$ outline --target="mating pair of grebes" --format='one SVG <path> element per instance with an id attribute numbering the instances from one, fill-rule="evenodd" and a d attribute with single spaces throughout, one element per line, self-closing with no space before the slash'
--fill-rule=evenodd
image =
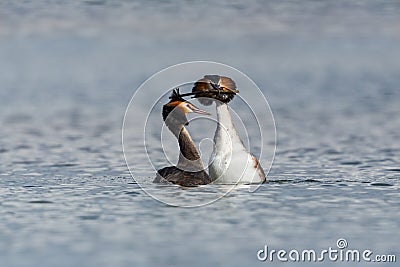
<path id="1" fill-rule="evenodd" d="M 180 94 L 178 89 L 173 90 L 172 94 L 168 103 L 163 106 L 162 114 L 164 122 L 168 128 L 175 136 L 179 142 L 180 153 L 177 165 L 163 168 L 157 171 L 157 175 L 154 182 L 159 183 L 171 183 L 188 187 L 208 184 L 212 183 L 217 184 L 241 184 L 262 183 L 266 180 L 264 172 L 256 157 L 249 153 L 245 147 L 234 125 L 227 105 L 234 97 L 239 92 L 236 88 L 236 84 L 231 78 L 217 75 L 206 75 L 195 83 L 191 93 Z M 214 145 L 208 168 L 209 173 L 206 172 L 198 151 L 186 127 L 188 123 L 186 116 L 189 113 L 196 113 L 206 115 L 212 115 L 194 106 L 182 97 L 191 96 L 197 99 L 203 105 L 208 106 L 215 103 L 218 120 L 218 125 L 214 137 Z"/>

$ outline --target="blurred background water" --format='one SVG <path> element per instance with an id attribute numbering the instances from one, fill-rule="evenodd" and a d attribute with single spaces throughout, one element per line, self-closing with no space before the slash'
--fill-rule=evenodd
<path id="1" fill-rule="evenodd" d="M 120 0 L 40 1 L 0 1 L 0 266 L 204 266 L 208 265 L 249 266 L 261 264 L 256 257 L 257 251 L 267 245 L 275 249 L 325 249 L 335 245 L 337 238 L 347 238 L 350 248 L 370 249 L 377 254 L 399 254 L 400 201 L 399 197 L 400 153 L 400 3 L 396 1 L 252 1 L 245 3 L 238 1 L 126 1 Z M 267 182 L 256 193 L 249 193 L 247 188 L 238 188 L 226 197 L 210 205 L 195 209 L 173 208 L 155 201 L 142 191 L 128 173 L 121 149 L 121 127 L 125 109 L 136 88 L 149 76 L 167 66 L 191 60 L 210 60 L 228 64 L 246 73 L 258 84 L 269 100 L 277 125 L 277 154 Z M 190 202 L 193 197 L 217 193 L 219 188 L 211 186 L 206 190 L 191 191 L 173 187 L 158 187 L 149 184 L 150 189 Z M 340 266 L 345 263 L 325 261 L 325 265 Z"/>

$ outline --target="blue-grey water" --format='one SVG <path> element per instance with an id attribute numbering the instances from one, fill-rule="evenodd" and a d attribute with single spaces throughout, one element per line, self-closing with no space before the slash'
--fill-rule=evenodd
<path id="1" fill-rule="evenodd" d="M 399 262 L 400 218 L 400 5 L 398 1 L 255 1 L 246 4 L 236 1 L 108 1 L 104 0 L 70 1 L 1 1 L 0 9 L 0 266 L 230 266 L 291 265 L 278 262 L 259 262 L 256 252 L 266 245 L 273 249 L 325 249 L 336 246 L 336 239 L 345 238 L 350 249 L 370 249 L 376 254 L 395 254 Z M 151 75 L 165 67 L 191 60 L 210 60 L 228 64 L 244 72 L 254 80 L 268 98 L 277 125 L 277 152 L 267 183 L 251 194 L 246 187 L 238 187 L 225 197 L 211 204 L 197 208 L 181 208 L 165 205 L 148 196 L 130 176 L 122 153 L 121 130 L 125 109 L 136 88 Z M 217 186 L 188 190 L 173 186 L 155 186 L 150 179 L 146 186 L 150 191 L 188 202 L 217 193 L 222 189 Z M 325 260 L 326 266 L 342 266 L 348 263 Z M 396 263 L 376 263 L 377 266 L 397 266 Z"/>

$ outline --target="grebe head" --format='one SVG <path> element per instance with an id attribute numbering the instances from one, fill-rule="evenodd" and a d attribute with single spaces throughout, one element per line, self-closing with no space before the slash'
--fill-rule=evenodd
<path id="1" fill-rule="evenodd" d="M 191 113 L 196 113 L 206 115 L 212 115 L 205 111 L 198 108 L 189 102 L 185 100 L 179 95 L 179 91 L 173 89 L 173 92 L 168 103 L 163 106 L 162 115 L 164 121 L 172 119 L 176 123 L 187 125 L 189 124 L 186 117 L 186 114 Z"/>
<path id="2" fill-rule="evenodd" d="M 195 98 L 199 98 L 200 103 L 206 106 L 210 105 L 214 102 L 211 98 L 215 99 L 224 103 L 228 103 L 234 98 L 235 94 L 239 92 L 236 88 L 235 82 L 230 78 L 225 76 L 213 75 L 206 75 L 196 82 L 193 87 L 191 92 L 196 93 Z"/>

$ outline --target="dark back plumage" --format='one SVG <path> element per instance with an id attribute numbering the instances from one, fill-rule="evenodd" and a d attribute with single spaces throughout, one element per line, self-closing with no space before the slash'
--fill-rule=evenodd
<path id="1" fill-rule="evenodd" d="M 185 171 L 180 169 L 175 166 L 171 166 L 163 168 L 157 171 L 156 177 L 154 181 L 156 183 L 171 183 L 187 187 L 192 187 L 200 185 L 205 185 L 211 183 L 211 179 L 205 171 L 201 171 L 195 172 Z"/>

